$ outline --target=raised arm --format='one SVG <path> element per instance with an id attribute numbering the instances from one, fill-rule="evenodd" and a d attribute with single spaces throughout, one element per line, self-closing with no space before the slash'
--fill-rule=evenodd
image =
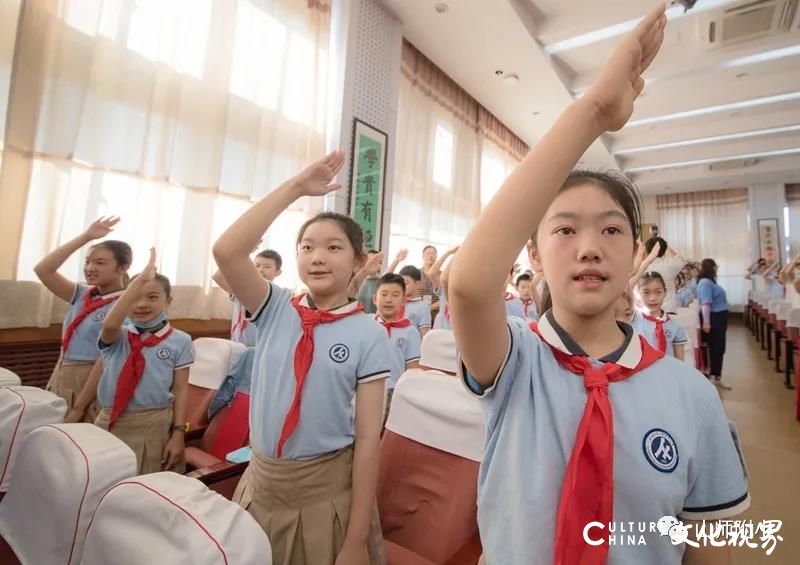
<path id="1" fill-rule="evenodd" d="M 221 271 L 217 270 L 212 276 L 212 280 L 229 295 L 232 294 L 231 288 Z"/>
<path id="2" fill-rule="evenodd" d="M 461 355 L 472 376 L 484 387 L 492 384 L 504 360 L 509 342 L 502 288 L 509 269 L 537 227 L 570 171 L 593 142 L 604 132 L 622 129 L 632 113 L 634 101 L 645 85 L 641 75 L 653 60 L 663 40 L 664 5 L 659 5 L 617 47 L 586 94 L 563 112 L 550 130 L 528 154 L 507 179 L 480 216 L 453 261 L 449 284 L 449 294 L 454 332 Z"/>
<path id="3" fill-rule="evenodd" d="M 660 251 L 660 243 L 656 243 L 647 257 L 642 258 L 644 249 L 644 247 L 639 241 L 639 246 L 633 267 L 634 267 L 634 272 L 629 282 L 628 289 L 632 291 L 633 289 L 642 277 L 647 271 L 649 267 L 655 260 L 657 258 Z"/>
<path id="4" fill-rule="evenodd" d="M 104 319 L 100 335 L 100 341 L 105 344 L 112 344 L 117 340 L 120 334 L 122 324 L 138 298 L 145 283 L 149 282 L 155 278 L 156 270 L 156 253 L 154 248 L 151 248 L 149 261 L 146 267 L 139 275 L 132 279 L 122 296 L 116 301 Z"/>
<path id="5" fill-rule="evenodd" d="M 385 256 L 383 252 L 378 252 L 369 257 L 362 268 L 355 274 L 349 285 L 348 294 L 351 297 L 355 297 L 358 293 L 362 285 L 371 272 L 379 272 Z"/>
<path id="6" fill-rule="evenodd" d="M 457 252 L 460 246 L 455 246 L 442 254 L 432 266 L 428 274 L 431 281 L 436 288 L 441 287 L 441 280 L 442 268 L 446 260 Z"/>
<path id="7" fill-rule="evenodd" d="M 389 266 L 386 272 L 389 273 L 394 273 L 400 263 L 406 260 L 408 253 L 408 249 L 403 248 L 399 251 L 397 255 L 393 261 Z"/>
<path id="8" fill-rule="evenodd" d="M 254 312 L 265 299 L 270 288 L 259 274 L 249 256 L 249 252 L 282 212 L 302 196 L 322 196 L 342 186 L 332 181 L 344 165 L 344 152 L 335 151 L 312 164 L 296 176 L 290 179 L 271 192 L 248 210 L 222 234 L 213 247 L 214 257 L 221 272 L 230 285 L 232 292 L 248 311 Z"/>
<path id="9" fill-rule="evenodd" d="M 102 217 L 90 225 L 83 233 L 59 247 L 47 255 L 34 267 L 34 271 L 44 286 L 54 294 L 63 300 L 69 302 L 74 297 L 76 283 L 61 275 L 58 270 L 68 259 L 71 255 L 90 242 L 108 235 L 119 221 L 119 217 Z"/>

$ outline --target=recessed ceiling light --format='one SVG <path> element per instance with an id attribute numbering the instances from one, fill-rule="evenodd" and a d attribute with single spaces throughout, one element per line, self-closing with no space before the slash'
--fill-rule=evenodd
<path id="1" fill-rule="evenodd" d="M 735 76 L 735 78 L 743 78 L 748 76 L 750 74 L 746 72 L 740 72 L 742 73 L 737 73 Z"/>
<path id="2" fill-rule="evenodd" d="M 740 112 L 732 112 L 730 115 L 731 119 L 732 118 L 740 116 Z"/>
<path id="3" fill-rule="evenodd" d="M 435 5 L 435 9 L 437 13 L 442 14 L 446 13 L 449 9 L 449 5 L 443 2 L 440 2 Z"/>
<path id="4" fill-rule="evenodd" d="M 665 191 L 669 191 L 673 188 L 671 186 L 667 186 L 665 187 L 664 188 Z"/>
<path id="5" fill-rule="evenodd" d="M 537 111 L 535 111 L 531 113 L 533 114 L 531 115 L 535 116 L 539 116 L 541 112 Z"/>

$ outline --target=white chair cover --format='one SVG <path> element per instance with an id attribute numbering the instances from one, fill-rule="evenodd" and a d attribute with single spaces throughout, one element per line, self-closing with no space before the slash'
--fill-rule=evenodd
<path id="1" fill-rule="evenodd" d="M 0 387 L 9 386 L 18 386 L 22 383 L 18 375 L 7 369 L 0 367 Z"/>
<path id="2" fill-rule="evenodd" d="M 87 534 L 81 565 L 139 565 L 147 563 L 161 563 L 173 565 L 272 565 L 271 548 L 266 535 L 257 523 L 243 508 L 212 491 L 195 479 L 169 472 L 163 472 L 134 477 L 114 485 L 99 503 L 92 523 Z"/>
<path id="3" fill-rule="evenodd" d="M 246 348 L 243 344 L 226 339 L 214 338 L 199 338 L 193 341 L 194 363 L 190 368 L 189 383 L 196 386 L 212 390 L 218 389 L 223 380 Z"/>
<path id="4" fill-rule="evenodd" d="M 41 426 L 28 435 L 17 457 L 14 479 L 7 494 L 0 505 L 0 533 L 23 564 L 40 565 L 74 565 L 80 563 L 87 529 L 98 502 L 111 486 L 123 479 L 134 476 L 137 468 L 135 455 L 129 447 L 107 431 L 88 423 L 74 424 L 57 424 Z"/>
<path id="5" fill-rule="evenodd" d="M 787 321 L 787 325 L 791 327 L 800 327 L 800 308 L 793 308 L 790 312 Z"/>
<path id="6" fill-rule="evenodd" d="M 28 434 L 38 427 L 47 424 L 54 424 L 63 422 L 67 409 L 66 401 L 52 393 L 36 387 L 22 386 L 0 388 L 0 492 L 7 492 L 10 484 L 19 450 Z"/>
<path id="7" fill-rule="evenodd" d="M 793 308 L 792 304 L 788 302 L 783 302 L 785 303 L 781 304 L 777 312 L 777 319 L 783 321 L 788 320 L 789 315 Z"/>
<path id="8" fill-rule="evenodd" d="M 478 462 L 482 461 L 485 441 L 485 415 L 479 400 L 470 394 L 459 381 L 458 377 L 431 370 L 411 369 L 402 375 L 394 391 L 391 408 L 386 427 L 393 432 L 422 444 Z"/>

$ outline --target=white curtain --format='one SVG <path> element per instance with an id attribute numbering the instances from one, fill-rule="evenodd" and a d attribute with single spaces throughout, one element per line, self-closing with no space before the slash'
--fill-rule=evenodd
<path id="1" fill-rule="evenodd" d="M 746 300 L 747 285 L 743 275 L 748 265 L 748 248 L 749 236 L 747 218 L 748 206 L 746 188 L 659 196 L 657 201 L 660 234 L 674 250 L 687 260 L 700 261 L 705 258 L 713 258 L 719 266 L 717 282 L 726 290 L 728 301 L 732 310 L 740 311 Z"/>
<path id="2" fill-rule="evenodd" d="M 76 235 L 98 215 L 119 214 L 123 219 L 112 237 L 130 242 L 134 250 L 133 274 L 144 265 L 150 245 L 159 248 L 159 268 L 177 287 L 170 316 L 195 318 L 226 317 L 230 308 L 220 290 L 211 290 L 210 278 L 215 268 L 210 251 L 213 241 L 244 209 L 324 151 L 328 73 L 329 4 L 325 2 L 297 0 L 26 0 L 1 3 L 0 19 L 0 115 L 7 123 L 0 182 L 0 251 L 0 327 L 43 326 L 58 320 L 63 308 L 36 284 L 32 266 L 46 253 Z M 279 219 L 263 246 L 276 248 L 285 258 L 283 284 L 297 286 L 293 235 L 311 211 L 303 201 Z M 81 279 L 83 254 L 76 254 L 60 272 L 73 279 Z"/>
<path id="3" fill-rule="evenodd" d="M 400 82 L 395 176 L 391 223 L 389 261 L 401 247 L 410 249 L 409 263 L 420 264 L 422 248 L 429 244 L 436 246 L 440 253 L 447 248 L 461 243 L 479 211 L 480 169 L 480 140 L 475 128 L 462 121 L 417 87 L 404 75 Z"/>

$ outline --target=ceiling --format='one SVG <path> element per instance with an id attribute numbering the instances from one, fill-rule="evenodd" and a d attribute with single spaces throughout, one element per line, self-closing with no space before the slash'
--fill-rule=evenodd
<path id="1" fill-rule="evenodd" d="M 671 7 L 663 49 L 645 76 L 648 83 L 629 124 L 620 132 L 602 136 L 583 157 L 582 166 L 624 169 L 646 195 L 745 186 L 761 183 L 800 182 L 800 7 L 797 0 L 699 0 L 687 14 L 680 6 Z M 625 29 L 629 29 L 652 2 L 639 0 L 427 0 L 381 0 L 404 24 L 404 36 L 531 146 L 546 132 L 563 108 L 584 92 Z M 520 79 L 512 85 L 502 77 L 515 73 Z M 437 13 L 436 4 L 447 4 L 445 13 Z M 713 27 L 715 43 L 706 39 Z"/>

